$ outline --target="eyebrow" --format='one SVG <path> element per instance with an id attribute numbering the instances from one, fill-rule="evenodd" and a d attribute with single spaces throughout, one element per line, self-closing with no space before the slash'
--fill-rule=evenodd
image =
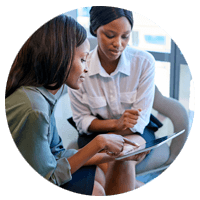
<path id="1" fill-rule="evenodd" d="M 82 52 L 82 53 L 87 55 L 88 57 L 89 53 L 90 52 Z"/>
<path id="2" fill-rule="evenodd" d="M 117 32 L 110 30 L 103 30 L 106 32 L 110 32 L 116 34 L 114 33 L 118 33 Z M 131 32 L 131 30 L 129 30 L 125 32 L 122 34 L 127 34 Z"/>
<path id="3" fill-rule="evenodd" d="M 87 55 L 83 55 L 87 57 L 89 54 L 89 52 L 84 52 L 82 53 Z"/>
<path id="4" fill-rule="evenodd" d="M 84 52 L 86 55 L 87 57 L 89 54 L 89 52 Z"/>

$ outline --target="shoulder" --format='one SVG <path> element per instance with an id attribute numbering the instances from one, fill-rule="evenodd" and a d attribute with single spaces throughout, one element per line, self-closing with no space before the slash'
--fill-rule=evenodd
<path id="1" fill-rule="evenodd" d="M 28 112 L 35 111 L 49 115 L 50 106 L 47 101 L 41 93 L 34 87 L 22 87 L 18 89 L 12 94 L 8 97 L 7 97 L 5 101 L 6 107 L 6 112 L 10 112 L 23 113 Z"/>
<path id="2" fill-rule="evenodd" d="M 146 51 L 142 50 L 139 49 L 132 46 L 127 46 L 125 50 L 124 49 L 125 57 L 126 55 L 127 59 L 132 60 L 141 60 L 145 61 L 144 60 L 150 63 L 151 64 L 155 63 L 155 59 L 154 59 L 153 55 Z"/>
<path id="3" fill-rule="evenodd" d="M 41 94 L 39 90 L 36 89 L 38 88 L 32 87 L 23 87 L 23 90 L 28 99 L 27 100 L 29 103 L 28 104 L 31 108 L 33 111 L 37 111 L 42 112 L 48 114 L 50 109 L 50 106 L 46 98 Z"/>
<path id="4" fill-rule="evenodd" d="M 12 135 L 16 135 L 15 134 L 20 132 L 21 131 L 21 127 L 25 128 L 38 127 L 39 129 L 39 125 L 44 124 L 49 124 L 49 109 L 47 105 L 49 103 L 45 103 L 44 97 L 38 93 L 38 92 L 33 89 L 29 88 L 21 87 L 8 97 L 7 97 L 5 101 L 7 121 Z M 29 125 L 25 127 L 24 124 L 29 124 Z"/>

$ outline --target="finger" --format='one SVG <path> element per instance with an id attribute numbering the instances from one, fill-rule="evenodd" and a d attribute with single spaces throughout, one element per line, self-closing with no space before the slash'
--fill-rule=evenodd
<path id="1" fill-rule="evenodd" d="M 106 151 L 106 153 L 110 156 L 114 157 L 118 156 L 121 152 L 117 153 Z"/>
<path id="2" fill-rule="evenodd" d="M 133 113 L 127 112 L 125 113 L 124 114 L 124 118 L 135 120 L 136 120 L 140 117 L 139 116 L 137 113 Z"/>
<path id="3" fill-rule="evenodd" d="M 123 138 L 125 143 L 128 144 L 138 147 L 141 145 L 128 139 L 124 137 L 125 138 Z"/>
<path id="4" fill-rule="evenodd" d="M 128 128 L 132 128 L 137 124 L 137 120 L 129 120 L 125 122 L 125 126 Z"/>
<path id="5" fill-rule="evenodd" d="M 139 110 L 135 109 L 128 109 L 130 110 L 126 110 L 125 112 L 135 115 L 139 116 L 140 114 Z"/>
<path id="6" fill-rule="evenodd" d="M 126 118 L 126 120 L 125 118 L 123 124 L 124 128 L 132 128 L 137 124 L 137 120 L 135 120 L 130 118 Z"/>

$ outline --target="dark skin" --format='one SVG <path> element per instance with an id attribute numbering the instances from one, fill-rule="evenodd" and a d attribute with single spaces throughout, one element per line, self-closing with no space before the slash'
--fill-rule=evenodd
<path id="1" fill-rule="evenodd" d="M 102 66 L 109 75 L 114 72 L 117 67 L 121 54 L 126 47 L 129 41 L 131 30 L 131 26 L 127 18 L 121 17 L 105 25 L 99 27 L 96 31 L 98 43 L 98 53 L 100 61 Z M 115 161 L 104 164 L 101 166 L 104 171 L 106 175 L 106 181 L 107 185 L 106 189 L 106 194 L 110 195 L 127 192 L 143 185 L 143 183 L 136 181 L 135 176 L 135 166 L 144 159 L 148 152 L 147 152 L 132 156 L 119 161 Z M 125 110 L 121 117 L 118 119 L 110 119 L 106 120 L 94 119 L 91 123 L 88 129 L 89 132 L 108 132 L 108 134 L 113 134 L 120 135 L 130 140 L 135 142 L 140 145 L 146 142 L 141 136 L 135 134 L 129 129 L 134 127 L 140 115 L 141 109 L 133 109 L 129 110 Z M 124 144 L 124 152 L 128 151 L 131 146 Z"/>
<path id="2" fill-rule="evenodd" d="M 72 174 L 82 166 L 87 165 L 97 165 L 103 169 L 105 176 L 99 168 L 97 168 L 93 191 L 93 195 L 109 195 L 127 192 L 142 185 L 135 178 L 135 166 L 145 158 L 146 153 L 137 154 L 116 162 L 115 157 L 125 154 L 130 148 L 137 147 L 137 144 L 142 144 L 145 142 L 143 138 L 138 135 L 134 135 L 131 131 L 130 128 L 134 127 L 139 117 L 141 110 L 139 109 L 133 109 L 131 110 L 126 110 L 119 119 L 105 120 L 101 120 L 97 119 L 93 120 L 88 130 L 92 132 L 108 132 L 108 134 L 100 134 L 87 145 L 81 149 L 74 155 L 68 159 L 71 167 Z M 106 72 L 110 74 L 115 71 L 120 58 L 121 54 L 126 47 L 129 40 L 131 29 L 130 22 L 124 17 L 120 18 L 100 27 L 96 30 L 98 42 L 98 52 L 101 63 Z M 87 39 L 75 53 L 73 66 L 69 78 L 66 83 L 68 86 L 74 89 L 78 89 L 84 80 L 84 73 L 88 73 L 85 64 L 89 50 Z M 54 94 L 56 91 L 52 91 Z"/>
<path id="3" fill-rule="evenodd" d="M 80 167 L 90 165 L 98 165 L 104 163 L 113 162 L 116 156 L 122 155 L 125 153 L 124 149 L 124 145 L 132 146 L 137 147 L 135 143 L 128 139 L 120 135 L 114 134 L 100 134 L 93 140 L 75 154 L 67 159 L 71 167 L 71 172 L 72 174 L 77 171 Z M 66 83 L 70 87 L 74 89 L 78 89 L 84 80 L 85 73 L 87 73 L 87 67 L 85 64 L 90 47 L 88 40 L 86 40 L 83 44 L 76 49 L 74 57 L 74 61 L 72 65 L 72 69 Z M 96 170 L 94 186 L 92 195 L 105 195 L 105 190 L 108 191 L 110 190 L 106 188 L 105 180 L 105 176 L 101 170 L 98 166 Z M 55 90 L 47 90 L 55 95 L 59 89 Z M 101 151 L 104 151 L 104 153 L 97 153 Z M 111 154 L 110 152 L 114 152 L 116 154 Z M 56 84 L 52 84 L 53 87 Z"/>

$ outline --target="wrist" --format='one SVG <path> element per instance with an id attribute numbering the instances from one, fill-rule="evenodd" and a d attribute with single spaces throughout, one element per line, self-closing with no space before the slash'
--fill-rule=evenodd
<path id="1" fill-rule="evenodd" d="M 97 135 L 95 138 L 96 144 L 99 150 L 100 151 L 106 148 L 106 141 L 104 137 L 102 136 L 104 135 L 99 134 L 101 135 Z"/>
<path id="2" fill-rule="evenodd" d="M 118 131 L 118 120 L 117 119 L 113 119 L 112 127 L 112 131 Z"/>

